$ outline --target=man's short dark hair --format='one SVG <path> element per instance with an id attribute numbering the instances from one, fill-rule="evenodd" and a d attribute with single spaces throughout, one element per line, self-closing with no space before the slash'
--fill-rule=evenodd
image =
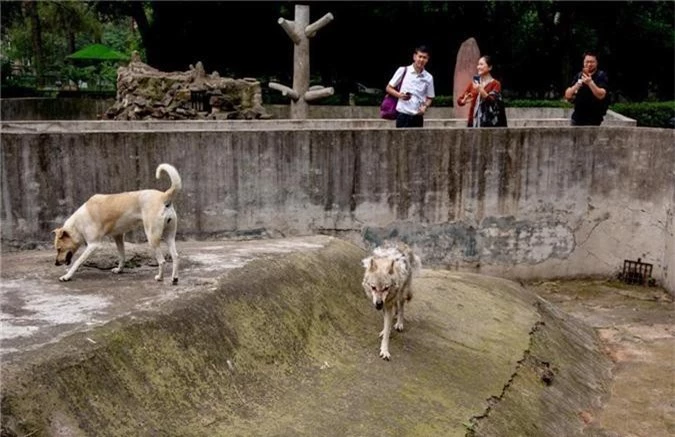
<path id="1" fill-rule="evenodd" d="M 583 57 L 584 58 L 587 56 L 591 56 L 595 58 L 597 61 L 599 58 L 597 52 L 593 50 L 588 50 L 584 52 Z"/>
<path id="2" fill-rule="evenodd" d="M 414 53 L 420 53 L 418 52 L 425 53 L 430 56 L 430 52 L 429 48 L 425 45 L 419 45 L 415 48 Z"/>

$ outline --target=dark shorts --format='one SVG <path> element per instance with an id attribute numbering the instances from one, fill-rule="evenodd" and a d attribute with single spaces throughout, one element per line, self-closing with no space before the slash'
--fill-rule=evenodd
<path id="1" fill-rule="evenodd" d="M 414 115 L 410 115 L 402 113 L 398 113 L 396 120 L 396 128 L 417 127 L 423 127 L 423 115 L 421 114 Z"/>

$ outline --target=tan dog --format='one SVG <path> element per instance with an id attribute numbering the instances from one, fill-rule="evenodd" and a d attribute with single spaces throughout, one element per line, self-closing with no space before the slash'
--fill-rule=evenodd
<path id="1" fill-rule="evenodd" d="M 59 281 L 68 281 L 91 254 L 102 245 L 103 237 L 113 236 L 119 255 L 119 263 L 112 273 L 120 273 L 124 266 L 124 234 L 138 227 L 142 224 L 149 243 L 153 249 L 160 268 L 155 278 L 158 282 L 163 279 L 164 256 L 160 248 L 160 242 L 163 238 L 167 242 L 173 265 L 172 276 L 172 284 L 178 284 L 178 256 L 175 243 L 177 224 L 177 216 L 172 203 L 174 196 L 182 189 L 182 181 L 176 169 L 168 164 L 160 164 L 156 170 L 156 178 L 159 179 L 162 171 L 167 173 L 171 181 L 171 187 L 164 192 L 150 189 L 114 194 L 95 194 L 77 210 L 65 223 L 63 227 L 55 229 L 55 247 L 57 251 L 56 265 L 70 265 L 73 256 L 83 244 L 87 246 L 85 250 L 64 276 L 59 277 Z"/>
<path id="2" fill-rule="evenodd" d="M 380 334 L 381 339 L 380 357 L 386 360 L 390 360 L 389 345 L 389 340 L 394 314 L 398 318 L 394 327 L 397 331 L 403 331 L 404 311 L 405 303 L 412 298 L 412 272 L 421 268 L 420 258 L 404 243 L 398 243 L 378 247 L 373 251 L 373 255 L 362 260 L 363 265 L 366 269 L 362 284 L 365 292 L 377 310 L 384 309 L 384 326 Z"/>

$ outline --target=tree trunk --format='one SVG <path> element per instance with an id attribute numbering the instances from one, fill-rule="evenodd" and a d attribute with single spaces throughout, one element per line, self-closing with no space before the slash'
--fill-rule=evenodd
<path id="1" fill-rule="evenodd" d="M 154 38 L 150 23 L 145 13 L 144 6 L 144 2 L 136 1 L 130 2 L 131 10 L 131 15 L 137 26 L 145 49 L 147 59 L 145 60 L 147 64 L 152 66 L 155 65 L 156 57 L 158 53 L 156 39 Z"/>
<path id="2" fill-rule="evenodd" d="M 33 54 L 33 62 L 36 78 L 36 83 L 39 89 L 44 85 L 43 68 L 43 53 L 41 27 L 37 7 L 37 2 L 27 0 L 23 2 L 25 14 L 28 16 L 31 27 L 31 38 Z"/>
<path id="3" fill-rule="evenodd" d="M 68 35 L 68 41 L 69 53 L 74 53 L 76 48 L 75 41 L 75 32 L 69 32 Z"/>

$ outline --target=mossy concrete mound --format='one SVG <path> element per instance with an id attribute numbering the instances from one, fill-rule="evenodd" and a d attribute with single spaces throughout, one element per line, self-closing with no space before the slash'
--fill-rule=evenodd
<path id="1" fill-rule="evenodd" d="M 391 362 L 378 357 L 382 317 L 365 298 L 361 286 L 363 249 L 334 238 L 317 238 L 322 248 L 266 255 L 224 273 L 203 289 L 160 304 L 151 312 L 133 312 L 101 326 L 23 354 L 3 369 L 2 404 L 3 435 L 60 436 L 454 436 L 477 435 L 569 436 L 583 433 L 582 411 L 599 406 L 608 378 L 606 358 L 598 351 L 592 331 L 535 297 L 513 282 L 484 276 L 426 269 L 413 280 L 415 295 L 406 314 L 405 332 L 391 334 Z M 188 260 L 200 258 L 199 245 L 182 246 L 182 255 Z"/>
<path id="2" fill-rule="evenodd" d="M 473 426 L 468 436 L 502 437 L 507 436 L 604 436 L 601 430 L 589 428 L 590 420 L 609 396 L 612 363 L 606 354 L 600 352 L 602 347 L 594 330 L 581 322 L 571 317 L 543 299 L 539 299 L 537 303 L 541 318 L 535 325 L 531 333 L 531 341 L 511 380 L 507 383 L 501 396 L 492 399 L 485 413 L 472 419 Z"/>

